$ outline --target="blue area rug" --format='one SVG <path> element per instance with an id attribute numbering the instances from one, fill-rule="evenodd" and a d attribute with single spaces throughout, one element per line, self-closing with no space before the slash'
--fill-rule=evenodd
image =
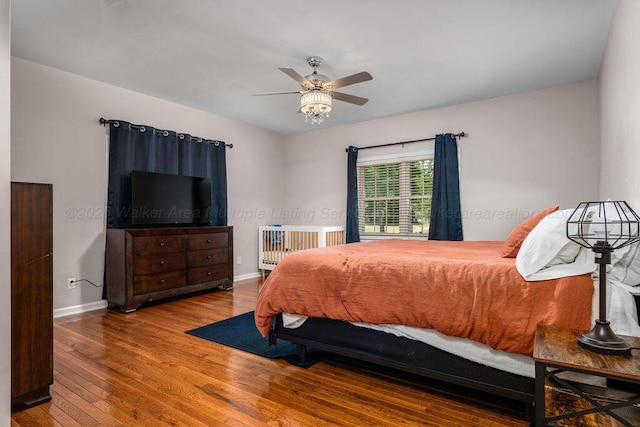
<path id="1" fill-rule="evenodd" d="M 186 333 L 194 336 L 212 341 L 244 351 L 269 358 L 284 358 L 293 363 L 296 352 L 296 345 L 287 341 L 278 340 L 276 345 L 269 346 L 268 339 L 261 336 L 255 325 L 254 318 L 254 311 L 230 318 L 188 331 Z M 314 353 L 313 362 L 319 361 L 319 352 L 308 347 L 307 353 Z"/>

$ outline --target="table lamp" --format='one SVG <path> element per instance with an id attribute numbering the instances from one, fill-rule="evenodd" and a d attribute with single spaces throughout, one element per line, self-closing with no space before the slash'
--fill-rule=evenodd
<path id="1" fill-rule="evenodd" d="M 607 264 L 611 264 L 611 255 L 613 251 L 640 241 L 639 229 L 640 218 L 625 201 L 606 201 L 604 202 L 581 202 L 573 212 L 567 221 L 567 237 L 571 240 L 586 248 L 591 248 L 595 254 L 595 261 L 599 266 L 599 316 L 591 330 L 578 338 L 578 345 L 591 351 L 603 354 L 618 355 L 628 355 L 631 351 L 631 346 L 613 332 L 607 319 L 606 292 L 606 284 Z"/>

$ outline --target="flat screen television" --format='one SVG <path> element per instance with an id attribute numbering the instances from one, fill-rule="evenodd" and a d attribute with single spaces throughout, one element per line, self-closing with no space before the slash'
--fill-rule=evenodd
<path id="1" fill-rule="evenodd" d="M 131 220 L 133 225 L 182 225 L 207 224 L 211 222 L 211 181 L 205 178 L 138 171 L 132 171 L 131 176 Z"/>

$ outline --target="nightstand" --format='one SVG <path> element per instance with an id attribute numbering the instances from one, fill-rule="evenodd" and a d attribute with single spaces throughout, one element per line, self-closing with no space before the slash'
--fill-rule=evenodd
<path id="1" fill-rule="evenodd" d="M 640 408 L 632 405 L 640 404 L 640 396 L 637 391 L 619 390 L 604 386 L 609 378 L 617 380 L 622 384 L 629 384 L 629 390 L 640 387 L 640 352 L 634 351 L 631 356 L 615 356 L 595 353 L 579 347 L 576 340 L 585 331 L 549 326 L 539 325 L 536 332 L 534 349 L 536 406 L 535 411 L 535 426 L 558 425 L 570 425 L 581 417 L 579 425 L 610 426 L 618 425 L 635 426 L 640 425 Z M 640 338 L 621 336 L 634 347 L 640 347 Z M 580 380 L 572 379 L 572 375 L 581 375 Z"/>

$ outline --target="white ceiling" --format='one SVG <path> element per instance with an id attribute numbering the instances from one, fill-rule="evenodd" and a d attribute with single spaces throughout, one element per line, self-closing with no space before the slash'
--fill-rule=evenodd
<path id="1" fill-rule="evenodd" d="M 287 134 L 350 123 L 548 87 L 590 80 L 598 77 L 616 0 L 325 0 L 317 3 L 288 0 L 13 0 L 12 5 L 12 55 L 38 63 Z M 339 89 L 339 91 L 371 99 L 363 107 L 336 101 L 330 117 L 321 125 L 306 124 L 299 110 L 298 95 L 254 97 L 253 93 L 299 90 L 298 83 L 277 69 L 289 66 L 304 76 L 311 73 L 305 59 L 313 54 L 326 60 L 319 71 L 333 80 L 362 71 L 370 71 L 374 80 Z"/>

